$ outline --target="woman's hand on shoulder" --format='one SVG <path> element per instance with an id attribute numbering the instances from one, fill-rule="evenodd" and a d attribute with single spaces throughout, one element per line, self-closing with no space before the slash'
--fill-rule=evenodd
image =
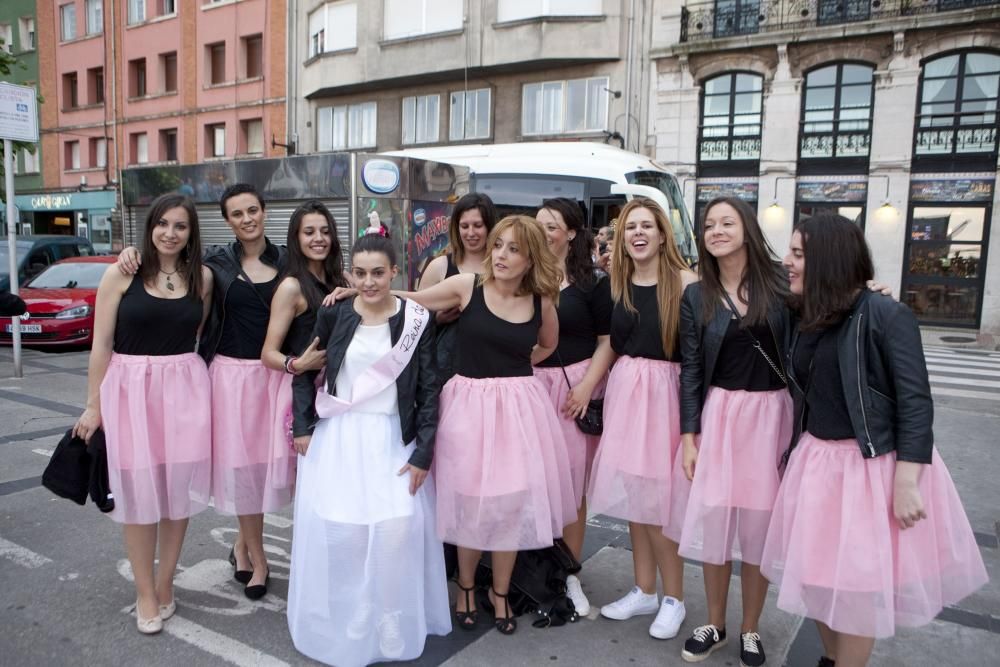
<path id="1" fill-rule="evenodd" d="M 141 254 L 137 248 L 130 246 L 125 248 L 119 253 L 117 262 L 113 265 L 121 275 L 129 277 L 133 276 L 138 272 L 141 265 Z"/>
<path id="2" fill-rule="evenodd" d="M 327 307 L 335 305 L 337 301 L 340 301 L 357 295 L 358 291 L 355 287 L 337 287 L 328 295 L 323 300 L 322 305 Z"/>
<path id="3" fill-rule="evenodd" d="M 880 293 L 886 296 L 893 296 L 892 288 L 875 280 L 870 280 L 865 283 L 870 291 Z"/>

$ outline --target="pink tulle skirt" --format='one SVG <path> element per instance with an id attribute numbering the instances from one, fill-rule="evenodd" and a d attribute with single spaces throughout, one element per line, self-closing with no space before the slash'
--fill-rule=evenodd
<path id="1" fill-rule="evenodd" d="M 589 510 L 632 522 L 661 526 L 666 536 L 679 542 L 690 484 L 684 475 L 681 463 L 679 403 L 679 363 L 623 356 L 613 366 L 608 380 L 604 408 L 604 429 L 594 461 L 588 493 Z"/>
<path id="2" fill-rule="evenodd" d="M 291 395 L 290 376 L 282 372 L 268 369 L 258 360 L 239 359 L 218 355 L 211 362 L 213 456 L 212 489 L 216 510 L 225 514 L 248 515 L 275 511 L 287 505 L 292 499 L 295 477 L 295 452 L 289 448 L 286 429 L 287 411 Z"/>
<path id="3" fill-rule="evenodd" d="M 569 392 L 566 380 L 561 367 L 535 367 L 534 374 L 543 384 L 553 406 L 567 446 L 570 463 L 570 472 L 577 508 L 581 505 L 590 475 L 600 436 L 587 435 L 578 428 L 574 419 L 565 417 L 562 410 Z M 571 385 L 575 386 L 582 380 L 590 366 L 590 359 L 564 367 Z M 604 394 L 606 382 L 605 377 L 595 389 L 592 399 L 601 398 Z"/>
<path id="4" fill-rule="evenodd" d="M 793 416 L 791 394 L 785 389 L 761 392 L 735 391 L 711 387 L 703 408 L 695 474 L 687 504 L 680 544 L 680 555 L 707 563 L 720 565 L 735 559 L 759 566 L 773 506 L 779 487 L 778 463 L 791 438 Z"/>
<path id="5" fill-rule="evenodd" d="M 570 476 L 569 459 L 560 426 L 542 384 L 534 376 L 476 379 L 456 375 L 446 383 L 441 393 L 439 422 L 435 448 L 434 471 L 437 487 L 437 515 L 438 535 L 445 542 L 476 549 L 508 551 L 548 547 L 577 516 Z"/>
<path id="6" fill-rule="evenodd" d="M 153 524 L 163 519 L 184 519 L 204 509 L 209 503 L 211 481 L 212 447 L 210 381 L 204 362 L 196 353 L 166 356 L 149 356 L 113 354 L 100 389 L 101 413 L 106 439 L 110 491 L 114 494 L 115 508 L 109 515 L 115 521 L 128 524 Z"/>
<path id="7" fill-rule="evenodd" d="M 793 453 L 776 501 L 762 559 L 762 573 L 778 586 L 778 608 L 822 622 L 837 632 L 880 638 L 894 635 L 897 626 L 915 626 L 929 623 L 945 605 L 954 604 L 986 583 L 987 575 L 974 535 L 950 476 L 935 448 L 932 463 L 924 468 L 918 485 L 928 518 L 907 529 L 901 529 L 893 514 L 894 452 L 868 460 L 862 457 L 856 440 L 823 441 L 805 433 Z"/>

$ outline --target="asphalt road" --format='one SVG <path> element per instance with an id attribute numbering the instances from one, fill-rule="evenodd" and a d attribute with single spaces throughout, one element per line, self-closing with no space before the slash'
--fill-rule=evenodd
<path id="1" fill-rule="evenodd" d="M 235 534 L 235 521 L 209 510 L 191 519 L 176 584 L 178 612 L 159 637 L 138 635 L 132 614 L 134 595 L 119 528 L 90 505 L 81 508 L 39 487 L 40 475 L 58 439 L 83 408 L 86 384 L 86 353 L 25 352 L 25 378 L 14 380 L 10 349 L 0 349 L 0 627 L 0 666 L 91 665 L 315 665 L 297 653 L 289 640 L 284 612 L 292 525 L 290 510 L 266 517 L 266 541 L 272 568 L 272 590 L 262 602 L 249 602 L 233 579 L 226 557 Z M 1000 651 L 1000 551 L 997 544 L 1000 515 L 1000 355 L 931 348 L 927 350 L 935 396 L 935 440 L 956 482 L 992 576 L 990 584 L 925 628 L 902 631 L 895 639 L 878 642 L 872 666 L 995 665 Z M 656 641 L 646 634 L 649 616 L 618 623 L 597 617 L 596 605 L 616 598 L 631 586 L 632 576 L 627 530 L 621 523 L 599 516 L 590 518 L 582 580 L 595 608 L 590 617 L 563 628 L 536 630 L 524 621 L 515 637 L 502 636 L 482 622 L 477 633 L 455 631 L 447 637 L 430 639 L 419 665 L 606 665 L 679 665 L 682 640 Z M 815 666 L 820 645 L 811 624 L 774 609 L 773 592 L 761 628 L 770 665 Z M 700 569 L 692 564 L 685 569 L 688 617 L 681 636 L 704 621 L 705 608 Z M 738 665 L 737 641 L 710 659 L 706 665 Z M 730 625 L 739 623 L 739 582 L 734 578 L 730 602 Z"/>

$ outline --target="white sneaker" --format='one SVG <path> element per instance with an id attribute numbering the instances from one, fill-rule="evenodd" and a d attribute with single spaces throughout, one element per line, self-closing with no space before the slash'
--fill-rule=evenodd
<path id="1" fill-rule="evenodd" d="M 385 613 L 378 622 L 377 629 L 379 636 L 379 647 L 383 656 L 390 659 L 395 659 L 401 657 L 405 648 L 405 644 L 401 634 L 399 619 L 400 612 Z"/>
<path id="2" fill-rule="evenodd" d="M 630 592 L 620 599 L 601 608 L 601 615 L 612 620 L 626 620 L 634 616 L 652 614 L 656 613 L 659 607 L 657 593 L 649 594 L 643 593 L 639 587 L 635 586 Z"/>
<path id="3" fill-rule="evenodd" d="M 665 596 L 663 599 L 655 619 L 648 630 L 651 637 L 658 639 L 671 639 L 676 637 L 686 616 L 686 611 L 684 603 L 671 596 Z"/>
<path id="4" fill-rule="evenodd" d="M 374 606 L 369 603 L 362 603 L 356 610 L 346 629 L 346 634 L 349 639 L 354 640 L 359 640 L 367 636 L 370 631 L 371 617 L 374 611 Z"/>
<path id="5" fill-rule="evenodd" d="M 567 596 L 573 603 L 577 614 L 582 617 L 587 616 L 590 612 L 590 604 L 588 599 L 582 590 L 581 584 L 578 578 L 574 575 L 569 575 L 566 580 Z"/>

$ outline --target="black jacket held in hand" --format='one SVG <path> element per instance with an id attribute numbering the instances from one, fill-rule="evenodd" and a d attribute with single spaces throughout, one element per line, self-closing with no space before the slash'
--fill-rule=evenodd
<path id="1" fill-rule="evenodd" d="M 425 470 L 431 467 L 438 416 L 439 391 L 434 326 L 432 317 L 422 334 L 415 352 L 403 372 L 396 380 L 398 408 L 403 444 L 416 440 L 415 450 L 409 458 L 409 464 Z M 353 307 L 353 299 L 345 299 L 330 307 L 322 307 L 318 312 L 316 325 L 310 340 L 319 338 L 319 347 L 326 351 L 326 378 L 327 390 L 331 395 L 335 394 L 336 378 L 350 343 L 362 319 Z M 297 375 L 293 381 L 293 433 L 295 437 L 311 434 L 318 419 L 315 408 L 317 370 Z M 391 341 L 394 346 L 403 333 L 405 301 L 397 313 L 389 319 Z"/>
<path id="2" fill-rule="evenodd" d="M 838 328 L 838 356 L 844 394 L 851 417 L 852 427 L 864 458 L 873 458 L 895 450 L 897 460 L 931 464 L 933 440 L 933 405 L 921 338 L 916 318 L 908 307 L 887 296 L 862 290 L 849 316 Z M 805 407 L 805 388 L 803 379 L 796 378 L 790 359 L 791 349 L 785 363 L 793 391 L 795 420 L 792 447 L 804 431 Z M 798 333 L 796 328 L 790 346 L 793 350 Z"/>
<path id="3" fill-rule="evenodd" d="M 700 433 L 700 418 L 718 357 L 731 317 L 731 310 L 721 303 L 717 305 L 713 319 L 706 324 L 703 318 L 703 296 L 701 282 L 689 284 L 683 293 L 680 310 L 680 341 L 682 356 L 680 412 L 681 418 L 681 433 Z M 768 324 L 780 357 L 774 361 L 780 365 L 786 356 L 785 344 L 790 321 L 788 308 L 782 300 L 773 304 L 768 311 Z"/>
<path id="4" fill-rule="evenodd" d="M 218 348 L 222 333 L 224 320 L 226 316 L 225 307 L 226 296 L 230 287 L 240 275 L 241 267 L 242 245 L 238 240 L 225 245 L 208 246 L 203 253 L 203 264 L 211 270 L 213 275 L 213 291 L 211 308 L 198 345 L 198 353 L 203 357 L 207 364 L 211 362 Z M 262 262 L 278 270 L 279 274 L 284 270 L 287 260 L 287 250 L 282 246 L 278 246 L 265 238 L 266 247 L 261 257 Z"/>

